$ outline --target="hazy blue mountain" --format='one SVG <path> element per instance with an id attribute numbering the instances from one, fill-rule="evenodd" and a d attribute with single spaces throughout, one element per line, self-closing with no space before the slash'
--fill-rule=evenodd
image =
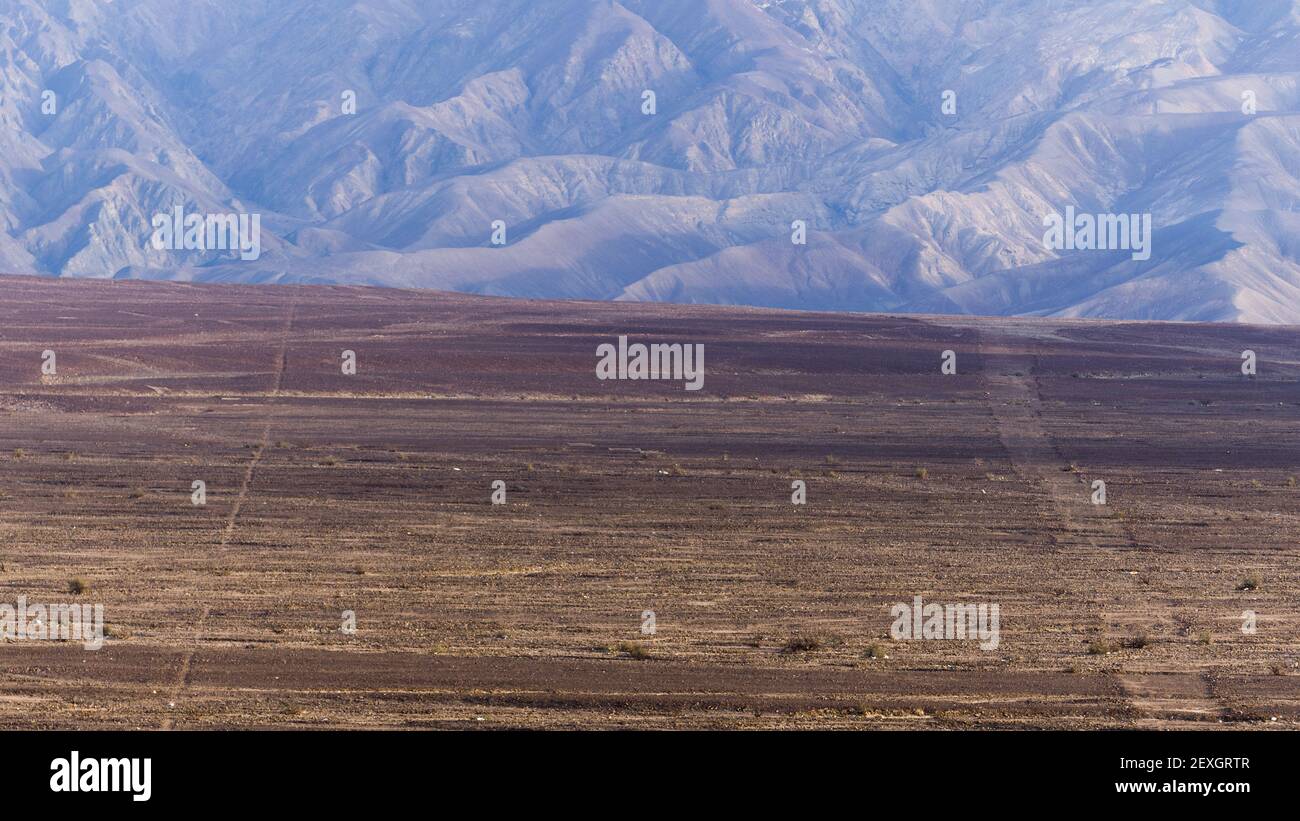
<path id="1" fill-rule="evenodd" d="M 66 276 L 265 282 L 340 282 L 440 288 L 506 295 L 746 304 L 802 308 L 1300 323 L 1300 3 L 1283 0 L 533 0 L 0 0 L 0 271 Z M 156 250 L 153 219 L 179 205 L 188 213 L 260 213 L 262 254 L 253 261 L 214 251 Z M 1124 251 L 1046 248 L 1042 218 L 1068 208 L 1086 214 L 1151 214 L 1154 233 L 1149 259 Z M 791 242 L 796 219 L 808 225 L 806 245 Z M 494 220 L 505 224 L 506 244 L 492 244 Z M 654 91 L 656 111 L 645 114 L 645 91 Z"/>

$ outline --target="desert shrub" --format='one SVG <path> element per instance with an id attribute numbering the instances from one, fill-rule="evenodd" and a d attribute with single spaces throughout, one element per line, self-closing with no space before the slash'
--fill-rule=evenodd
<path id="1" fill-rule="evenodd" d="M 633 659 L 638 660 L 645 660 L 651 657 L 649 649 L 639 642 L 625 641 L 618 643 L 615 649 Z"/>
<path id="2" fill-rule="evenodd" d="M 1104 639 L 1097 639 L 1088 643 L 1087 652 L 1091 655 L 1105 655 L 1118 651 L 1116 645 Z"/>
<path id="3" fill-rule="evenodd" d="M 817 638 L 813 636 L 798 636 L 790 638 L 781 649 L 782 654 L 791 654 L 816 651 L 822 647 L 822 642 Z"/>

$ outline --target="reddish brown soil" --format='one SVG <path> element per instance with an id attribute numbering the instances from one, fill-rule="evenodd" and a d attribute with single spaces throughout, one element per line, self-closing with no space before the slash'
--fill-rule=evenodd
<path id="1" fill-rule="evenodd" d="M 102 602 L 111 636 L 99 652 L 71 643 L 16 641 L 0 646 L 0 726 L 80 728 L 339 727 L 1300 727 L 1300 386 L 1300 335 L 1295 328 L 832 315 L 684 306 L 524 302 L 435 293 L 355 288 L 204 286 L 1 278 L 0 327 L 0 602 Z M 698 394 L 672 382 L 597 381 L 595 348 L 622 333 L 638 341 L 703 342 L 707 375 Z M 997 602 L 1001 610 L 1001 646 L 985 652 L 973 641 L 892 641 L 889 608 L 918 594 L 935 603 Z M 1259 376 L 1240 375 L 1240 352 L 1257 351 Z M 190 505 L 192 480 L 208 482 L 207 506 Z M 958 375 L 939 373 L 942 350 L 957 351 Z M 790 504 L 792 480 L 807 481 L 808 505 Z M 1108 505 L 1089 504 L 1092 480 L 1106 481 Z M 358 375 L 340 373 L 342 350 L 358 352 Z M 42 350 L 57 352 L 58 375 L 41 376 Z M 507 505 L 489 504 L 490 484 L 507 483 Z M 816 638 L 815 649 L 782 652 L 794 637 Z M 641 612 L 655 610 L 657 633 L 641 635 Z M 1257 612 L 1258 632 L 1241 632 L 1244 610 Z M 345 610 L 356 612 L 357 633 L 340 631 Z M 80 597 L 67 592 L 74 576 L 91 585 Z"/>

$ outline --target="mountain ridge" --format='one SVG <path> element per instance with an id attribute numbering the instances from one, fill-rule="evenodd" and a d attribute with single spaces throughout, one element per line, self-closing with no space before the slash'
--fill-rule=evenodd
<path id="1" fill-rule="evenodd" d="M 26 274 L 226 282 L 328 282 L 432 288 L 511 296 L 716 303 L 788 308 L 1300 324 L 1300 4 L 1278 0 L 1108 0 L 1083 7 L 1068 2 L 906 0 L 547 0 L 354 1 L 195 0 L 182 10 L 160 0 L 119 0 L 111 8 L 85 0 L 0 0 L 0 270 Z M 261 213 L 261 256 L 253 261 L 151 246 L 151 220 L 179 205 L 194 213 Z M 1066 251 L 1044 246 L 1042 219 L 1069 207 L 1085 213 L 1150 213 L 1154 224 L 1152 257 L 1141 262 L 1118 250 Z M 806 245 L 792 244 L 796 220 L 806 225 Z"/>

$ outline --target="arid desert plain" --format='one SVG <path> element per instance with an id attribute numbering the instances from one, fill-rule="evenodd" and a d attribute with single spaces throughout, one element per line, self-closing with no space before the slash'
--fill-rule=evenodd
<path id="1" fill-rule="evenodd" d="M 0 282 L 0 602 L 100 603 L 107 637 L 98 651 L 71 640 L 0 643 L 0 728 L 903 728 L 1300 727 L 1300 328 L 1074 320 L 872 316 L 646 304 L 538 302 L 387 289 L 10 279 Z M 597 347 L 618 340 L 703 344 L 705 382 L 597 380 Z M 925 603 L 994 603 L 1001 614 L 996 649 L 974 640 L 895 639 L 892 607 Z M 1256 353 L 1257 374 L 1242 374 L 1245 350 Z M 356 374 L 342 372 L 343 351 L 355 352 Z M 956 373 L 942 373 L 943 352 L 951 350 Z M 493 482 L 504 482 L 504 503 L 493 504 Z"/>

